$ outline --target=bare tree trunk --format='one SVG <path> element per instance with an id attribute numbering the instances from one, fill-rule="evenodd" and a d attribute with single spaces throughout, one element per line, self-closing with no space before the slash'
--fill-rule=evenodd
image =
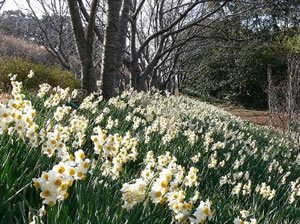
<path id="1" fill-rule="evenodd" d="M 118 0 L 108 0 L 108 8 L 107 23 L 104 42 L 104 55 L 102 63 L 103 87 L 103 94 L 104 98 L 108 99 L 115 96 L 119 93 L 119 77 L 120 67 L 118 63 L 118 51 L 119 47 L 118 42 L 119 44 L 120 24 L 120 12 L 122 4 L 122 1 Z"/>
<path id="2" fill-rule="evenodd" d="M 268 100 L 269 118 L 269 125 L 273 127 L 275 126 L 274 123 L 273 118 L 275 111 L 273 105 L 275 100 L 274 95 L 274 89 L 271 87 L 273 87 L 272 74 L 272 69 L 270 64 L 268 64 L 267 71 L 268 88 L 267 90 L 268 96 Z"/>
<path id="3" fill-rule="evenodd" d="M 93 60 L 91 58 L 87 57 L 86 60 L 82 61 L 81 70 L 82 68 L 81 85 L 82 89 L 87 90 L 88 94 L 97 90 L 97 85 L 96 87 L 97 79 L 96 70 L 93 64 Z"/>
<path id="4" fill-rule="evenodd" d="M 77 0 L 68 0 L 69 9 L 71 17 L 76 43 L 77 48 L 79 55 L 81 63 L 81 87 L 89 93 L 97 90 L 95 69 L 93 63 L 93 53 L 94 31 L 96 14 L 97 12 L 98 0 L 93 0 L 91 6 L 91 10 L 89 18 L 87 30 L 85 36 L 85 31 L 82 22 L 80 14 L 80 9 Z"/>
<path id="5" fill-rule="evenodd" d="M 295 140 L 299 141 L 300 121 L 300 110 L 299 106 L 300 96 L 299 90 L 300 80 L 300 59 L 299 61 L 300 56 L 296 54 L 290 54 L 288 57 L 288 90 L 287 94 L 288 100 L 287 108 L 288 116 L 288 132 L 291 137 Z"/>
<path id="6" fill-rule="evenodd" d="M 287 130 L 290 135 L 291 128 L 292 118 L 294 111 L 294 97 L 295 99 L 294 92 L 293 84 L 295 80 L 293 79 L 295 78 L 293 75 L 292 68 L 291 63 L 292 65 L 291 59 L 291 55 L 289 55 L 288 58 L 288 84 L 287 101 L 287 109 L 288 117 Z"/>
<path id="7" fill-rule="evenodd" d="M 122 69 L 123 61 L 126 51 L 126 42 L 128 30 L 129 13 L 132 6 L 132 0 L 124 0 L 123 2 L 123 6 L 121 12 L 120 22 L 120 26 L 119 39 L 120 37 L 119 43 L 119 47 L 117 55 L 117 59 L 119 74 L 119 84 L 120 92 L 122 92 L 125 88 L 126 83 L 125 78 L 125 74 L 122 73 Z"/>
<path id="8" fill-rule="evenodd" d="M 138 83 L 138 78 L 140 71 L 138 66 L 138 62 L 136 44 L 136 35 L 137 31 L 136 22 L 136 17 L 132 18 L 131 19 L 131 47 L 130 45 L 131 50 L 131 54 L 130 69 L 131 76 L 130 77 L 130 86 L 135 89 L 137 89 Z"/>

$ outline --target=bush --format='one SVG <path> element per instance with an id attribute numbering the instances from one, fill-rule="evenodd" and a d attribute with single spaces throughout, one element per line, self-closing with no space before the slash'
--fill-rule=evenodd
<path id="1" fill-rule="evenodd" d="M 18 74 L 17 79 L 19 81 L 23 81 L 24 85 L 29 89 L 37 89 L 39 85 L 43 83 L 47 83 L 53 86 L 60 86 L 64 88 L 69 87 L 72 89 L 79 88 L 80 86 L 80 82 L 74 76 L 71 72 L 62 69 L 56 65 L 46 66 L 42 64 L 36 64 L 24 59 L 14 58 L 0 58 L 0 82 L 4 91 L 8 91 L 10 87 L 10 79 L 9 74 Z M 28 79 L 28 75 L 31 69 L 35 74 L 32 79 Z"/>

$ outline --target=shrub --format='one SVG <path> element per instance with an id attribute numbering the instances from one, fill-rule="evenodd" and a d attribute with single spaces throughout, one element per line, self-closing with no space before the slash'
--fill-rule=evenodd
<path id="1" fill-rule="evenodd" d="M 4 91 L 7 91 L 10 87 L 10 79 L 9 74 L 18 74 L 17 80 L 22 81 L 27 88 L 32 89 L 37 89 L 40 84 L 44 83 L 48 83 L 53 86 L 60 86 L 64 88 L 69 87 L 72 89 L 79 88 L 80 86 L 79 80 L 77 80 L 71 72 L 63 70 L 59 66 L 55 65 L 47 66 L 40 64 L 33 63 L 27 60 L 18 58 L 0 58 L 0 82 Z M 28 79 L 27 75 L 29 74 L 31 69 L 35 74 L 32 79 Z"/>

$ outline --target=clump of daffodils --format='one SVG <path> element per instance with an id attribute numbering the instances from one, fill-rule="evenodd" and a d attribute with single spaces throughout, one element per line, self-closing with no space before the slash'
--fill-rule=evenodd
<path id="1" fill-rule="evenodd" d="M 38 99 L 39 98 L 43 98 L 52 88 L 49 84 L 45 83 L 39 85 L 39 90 L 37 94 Z"/>
<path id="2" fill-rule="evenodd" d="M 56 124 L 50 121 L 49 123 L 40 130 L 40 137 L 42 144 L 42 152 L 50 157 L 56 155 L 59 157 L 63 157 L 67 155 L 68 145 L 71 145 L 73 149 L 77 149 L 81 147 L 84 143 L 86 138 L 86 134 L 85 133 L 87 129 L 89 120 L 85 117 L 81 115 L 77 115 L 76 113 L 72 113 L 68 120 L 68 125 L 64 126 L 59 122 Z M 70 111 L 70 107 L 58 107 L 54 114 L 54 119 L 59 118 L 58 120 L 66 115 L 64 114 Z"/>
<path id="3" fill-rule="evenodd" d="M 30 70 L 29 74 L 26 76 L 30 79 L 33 78 L 35 74 L 34 74 L 33 70 Z"/>
<path id="4" fill-rule="evenodd" d="M 101 96 L 97 96 L 96 93 L 91 93 L 91 94 L 84 98 L 82 102 L 79 107 L 80 110 L 86 110 L 88 112 L 92 112 L 90 113 L 95 114 L 98 110 L 97 111 L 99 103 L 102 101 L 103 97 Z"/>
<path id="5" fill-rule="evenodd" d="M 46 204 L 54 207 L 57 201 L 62 201 L 69 197 L 68 188 L 72 186 L 75 180 L 83 180 L 85 177 L 88 170 L 90 166 L 90 160 L 86 158 L 85 153 L 81 150 L 75 151 L 75 157 L 70 155 L 68 160 L 62 161 L 55 165 L 50 171 L 42 173 L 41 177 L 37 178 L 33 178 L 33 186 L 37 189 L 41 190 L 40 196 L 43 200 L 42 204 Z"/>
<path id="6" fill-rule="evenodd" d="M 201 156 L 201 155 L 202 154 L 198 153 L 192 157 L 191 158 L 192 163 L 194 163 L 194 164 L 198 162 Z"/>
<path id="7" fill-rule="evenodd" d="M 61 103 L 66 101 L 68 98 L 70 94 L 70 88 L 65 88 L 65 89 L 58 86 L 59 87 L 54 87 L 52 90 L 52 92 L 49 97 L 45 100 L 44 105 L 44 107 L 48 108 L 52 108 L 57 106 Z M 44 92 L 40 91 L 38 92 L 41 93 L 37 95 L 44 96 Z M 44 89 L 47 90 L 49 89 Z"/>
<path id="8" fill-rule="evenodd" d="M 145 200 L 146 193 L 147 187 L 147 182 L 142 178 L 138 178 L 131 183 L 127 183 L 123 184 L 123 186 L 121 190 L 122 192 L 122 198 L 124 202 L 123 208 L 130 209 L 132 209 L 136 204 L 141 203 Z"/>
<path id="9" fill-rule="evenodd" d="M 264 182 L 262 184 L 258 185 L 257 186 L 255 190 L 264 198 L 268 199 L 266 200 L 271 200 L 275 197 L 276 193 L 276 191 L 277 190 L 273 189 Z"/>
<path id="10" fill-rule="evenodd" d="M 291 204 L 295 202 L 300 196 L 300 182 L 299 184 L 300 178 L 298 178 L 294 181 L 291 181 L 290 184 L 289 202 Z"/>
<path id="11" fill-rule="evenodd" d="M 193 214 L 190 218 L 190 223 L 195 224 L 204 223 L 208 218 L 208 220 L 212 218 L 211 206 L 211 202 L 209 201 L 204 201 L 206 202 L 201 201 L 199 206 L 198 206 Z"/>
<path id="12" fill-rule="evenodd" d="M 72 143 L 72 147 L 75 148 L 80 148 L 84 143 L 86 138 L 86 134 L 85 133 L 88 127 L 89 121 L 85 116 L 81 115 L 73 114 L 70 119 L 70 130 L 73 135 Z"/>
<path id="13" fill-rule="evenodd" d="M 241 210 L 240 212 L 241 218 L 239 215 L 238 217 L 234 219 L 233 223 L 236 224 L 256 224 L 258 223 L 256 219 L 254 218 L 249 218 L 250 212 L 246 210 Z"/>
<path id="14" fill-rule="evenodd" d="M 11 93 L 13 97 L 5 104 L 0 104 L 0 134 L 7 133 L 10 135 L 16 134 L 23 140 L 28 139 L 30 144 L 34 147 L 38 145 L 38 125 L 34 122 L 36 115 L 36 111 L 33 107 L 30 101 L 23 99 L 26 97 L 22 93 L 22 82 L 15 81 L 11 81 L 12 86 L 13 88 Z"/>
<path id="15" fill-rule="evenodd" d="M 102 164 L 101 168 L 102 170 L 102 174 L 106 176 L 110 176 L 114 179 L 118 178 L 123 168 L 123 165 L 131 161 L 135 161 L 138 155 L 137 148 L 138 141 L 134 138 L 128 133 L 124 136 L 120 136 L 119 134 L 111 134 L 107 135 L 107 131 L 99 127 L 95 127 L 94 132 L 95 134 L 91 136 L 91 140 L 93 141 L 94 145 L 94 152 L 99 155 L 99 159 Z"/>
<path id="16" fill-rule="evenodd" d="M 57 107 L 55 112 L 54 114 L 54 118 L 57 122 L 61 121 L 64 117 L 66 115 L 70 113 L 71 109 L 71 107 L 67 106 L 63 106 L 61 107 Z"/>
<path id="17" fill-rule="evenodd" d="M 64 155 L 68 155 L 67 152 L 67 142 L 70 138 L 71 133 L 70 128 L 66 126 L 62 126 L 61 124 L 57 124 L 52 127 L 52 125 L 48 123 L 48 126 L 44 127 L 40 130 L 40 136 L 42 144 L 42 150 L 43 154 L 45 154 L 49 157 L 56 155 L 59 157 L 63 157 Z"/>
<path id="18" fill-rule="evenodd" d="M 124 183 L 122 189 L 121 188 L 123 203 L 124 201 L 123 208 L 130 210 L 139 203 L 150 201 L 155 204 L 163 204 L 167 206 L 172 213 L 173 221 L 178 222 L 203 223 L 212 218 L 211 204 L 208 200 L 199 202 L 200 194 L 195 188 L 198 187 L 198 169 L 192 166 L 186 174 L 185 168 L 177 164 L 176 157 L 172 156 L 169 152 L 155 158 L 153 152 L 149 151 L 144 161 L 145 167 L 142 171 L 140 177 L 128 183 Z"/>
<path id="19" fill-rule="evenodd" d="M 197 141 L 198 139 L 198 135 L 193 131 L 189 129 L 187 130 L 185 130 L 183 134 L 187 137 L 189 144 L 193 146 Z"/>

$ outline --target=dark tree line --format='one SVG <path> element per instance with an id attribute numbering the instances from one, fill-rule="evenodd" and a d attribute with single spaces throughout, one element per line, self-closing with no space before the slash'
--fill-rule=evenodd
<path id="1" fill-rule="evenodd" d="M 288 58 L 291 49 L 287 45 L 289 39 L 299 36 L 300 9 L 300 5 L 298 1 L 233 1 L 228 6 L 228 11 L 232 16 L 217 23 L 216 26 L 208 30 L 206 34 L 212 36 L 214 39 L 208 38 L 203 46 L 196 49 L 192 52 L 194 59 L 189 65 L 189 82 L 187 86 L 200 93 L 218 98 L 227 100 L 250 107 L 261 108 L 267 108 L 268 104 L 268 83 L 267 76 L 268 68 L 272 68 L 272 76 L 274 80 L 274 85 L 284 85 L 287 80 Z"/>

